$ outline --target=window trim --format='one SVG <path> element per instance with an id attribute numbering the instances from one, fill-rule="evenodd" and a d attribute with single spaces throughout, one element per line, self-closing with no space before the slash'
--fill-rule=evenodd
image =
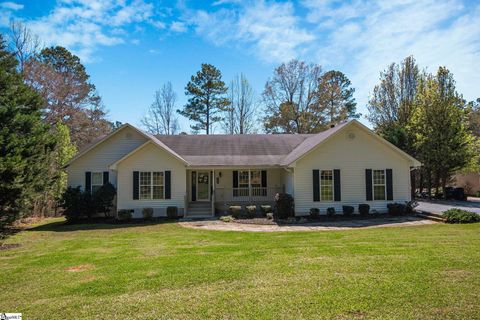
<path id="1" fill-rule="evenodd" d="M 320 202 L 334 202 L 335 200 L 335 184 L 334 173 L 334 169 L 319 169 L 319 194 Z M 331 185 L 332 193 L 332 199 L 330 200 L 324 200 L 322 196 L 322 172 L 324 172 L 325 171 L 330 171 L 331 173 L 332 181 Z"/>
<path id="2" fill-rule="evenodd" d="M 387 188 L 386 173 L 386 169 L 372 169 L 372 178 L 371 176 L 372 182 L 372 201 L 387 201 L 386 186 Z M 375 171 L 382 171 L 383 173 L 384 183 L 382 184 L 376 184 L 375 182 L 374 175 Z M 383 186 L 384 191 L 384 195 L 383 199 L 376 199 L 375 196 L 375 187 L 377 186 Z"/>
<path id="3" fill-rule="evenodd" d="M 104 181 L 103 172 L 93 172 L 92 170 L 91 174 L 90 185 L 90 191 L 92 194 L 96 192 L 95 190 L 94 192 L 94 186 L 98 186 L 99 188 L 103 186 L 104 185 Z M 93 178 L 94 174 L 100 174 L 101 178 L 101 184 L 93 184 L 94 180 Z"/>
<path id="4" fill-rule="evenodd" d="M 139 187 L 138 196 L 139 200 L 149 201 L 154 200 L 165 200 L 165 170 L 161 170 L 163 171 L 139 171 L 138 185 Z M 163 179 L 163 184 L 156 184 L 154 185 L 153 179 L 154 173 L 162 173 Z M 163 187 L 162 197 L 160 198 L 154 198 L 153 195 L 153 191 L 154 187 Z M 150 180 L 148 185 L 144 184 L 142 184 L 142 173 L 150 173 Z M 149 188 L 149 197 L 147 198 L 143 198 L 142 195 L 142 187 L 146 187 L 147 185 Z"/>

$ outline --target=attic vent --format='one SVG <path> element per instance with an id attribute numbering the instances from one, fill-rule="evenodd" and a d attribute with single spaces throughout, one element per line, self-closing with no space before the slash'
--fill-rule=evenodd
<path id="1" fill-rule="evenodd" d="M 348 132 L 347 135 L 347 139 L 350 140 L 354 140 L 355 138 L 355 133 L 353 132 Z"/>
<path id="2" fill-rule="evenodd" d="M 131 139 L 132 138 L 132 134 L 129 132 L 128 131 L 125 135 L 126 140 L 127 139 Z"/>

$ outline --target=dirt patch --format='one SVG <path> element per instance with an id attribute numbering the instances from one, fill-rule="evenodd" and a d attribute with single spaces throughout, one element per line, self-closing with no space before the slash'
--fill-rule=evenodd
<path id="1" fill-rule="evenodd" d="M 92 269 L 94 268 L 94 266 L 89 264 L 84 264 L 86 265 L 81 265 L 69 267 L 65 269 L 66 271 L 71 272 L 80 272 Z"/>
<path id="2" fill-rule="evenodd" d="M 21 244 L 15 243 L 11 244 L 1 244 L 0 247 L 0 251 L 3 250 L 7 250 L 16 248 L 21 247 Z"/>

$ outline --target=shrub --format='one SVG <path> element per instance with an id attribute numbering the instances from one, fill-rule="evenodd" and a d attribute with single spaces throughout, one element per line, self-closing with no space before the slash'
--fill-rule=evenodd
<path id="1" fill-rule="evenodd" d="M 294 217 L 294 201 L 293 197 L 289 194 L 285 193 L 277 193 L 275 197 L 275 202 L 274 217 L 277 219 L 286 219 L 290 217 Z"/>
<path id="2" fill-rule="evenodd" d="M 248 219 L 249 218 L 254 218 L 256 214 L 257 209 L 255 205 L 250 205 L 245 207 Z"/>
<path id="3" fill-rule="evenodd" d="M 344 206 L 346 205 L 342 206 L 343 214 L 343 215 L 347 216 L 351 216 L 354 212 L 354 207 L 352 206 Z"/>
<path id="4" fill-rule="evenodd" d="M 132 219 L 132 211 L 127 209 L 121 209 L 120 211 L 119 209 L 117 214 L 118 220 L 124 221 L 128 221 Z"/>
<path id="5" fill-rule="evenodd" d="M 320 214 L 320 212 L 319 208 L 311 208 L 309 214 L 310 212 L 310 216 L 312 219 L 316 219 L 319 218 Z"/>
<path id="6" fill-rule="evenodd" d="M 275 217 L 274 216 L 273 212 L 269 212 L 266 214 L 266 218 L 269 220 L 271 220 Z"/>
<path id="7" fill-rule="evenodd" d="M 93 195 L 93 200 L 95 208 L 95 212 L 103 213 L 106 217 L 110 217 L 110 212 L 113 207 L 113 201 L 116 194 L 116 189 L 111 183 L 107 183 L 99 188 Z"/>
<path id="8" fill-rule="evenodd" d="M 221 221 L 226 222 L 232 222 L 236 219 L 235 218 L 229 215 L 227 216 L 221 216 L 220 219 Z"/>
<path id="9" fill-rule="evenodd" d="M 326 213 L 327 211 L 327 216 L 334 216 L 336 212 L 335 208 L 333 207 L 329 207 L 328 209 L 327 207 Z"/>
<path id="10" fill-rule="evenodd" d="M 260 208 L 262 215 L 265 216 L 268 214 L 266 213 L 271 213 L 272 211 L 272 206 L 270 205 L 261 205 Z"/>
<path id="11" fill-rule="evenodd" d="M 399 216 L 404 215 L 406 212 L 406 206 L 405 204 L 397 203 L 389 203 L 388 205 L 387 203 L 388 212 L 390 215 Z"/>
<path id="12" fill-rule="evenodd" d="M 153 216 L 153 210 L 154 212 L 153 208 L 143 208 L 142 211 L 142 215 L 144 220 L 152 220 Z"/>
<path id="13" fill-rule="evenodd" d="M 370 206 L 367 204 L 359 204 L 358 209 L 359 213 L 362 215 L 368 215 L 370 211 Z"/>
<path id="14" fill-rule="evenodd" d="M 177 219 L 179 217 L 178 214 L 178 208 L 175 206 L 168 206 L 166 210 L 167 216 L 170 219 Z"/>
<path id="15" fill-rule="evenodd" d="M 480 222 L 480 215 L 475 213 L 459 209 L 450 209 L 442 213 L 443 218 L 445 218 L 447 223 L 469 223 Z"/>
<path id="16" fill-rule="evenodd" d="M 94 199 L 89 192 L 81 191 L 79 187 L 74 188 L 68 187 L 62 196 L 61 205 L 64 209 L 64 214 L 68 222 L 76 222 L 81 219 L 85 218 L 91 218 L 92 214 L 95 213 L 95 206 Z"/>
<path id="17" fill-rule="evenodd" d="M 242 207 L 240 206 L 230 206 L 228 210 L 229 214 L 230 215 L 234 217 L 236 219 L 240 218 L 241 216 L 242 211 Z"/>

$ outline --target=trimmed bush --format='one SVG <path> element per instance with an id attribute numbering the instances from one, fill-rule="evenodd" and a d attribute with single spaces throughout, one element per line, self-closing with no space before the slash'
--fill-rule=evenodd
<path id="1" fill-rule="evenodd" d="M 359 213 L 362 215 L 368 215 L 370 211 L 370 206 L 367 204 L 359 204 L 358 209 Z"/>
<path id="2" fill-rule="evenodd" d="M 221 216 L 220 219 L 221 221 L 226 222 L 232 222 L 236 219 L 235 218 L 229 215 L 227 216 Z"/>
<path id="3" fill-rule="evenodd" d="M 260 208 L 262 215 L 265 216 L 268 214 L 266 213 L 270 213 L 274 212 L 272 210 L 272 206 L 270 205 L 261 205 Z"/>
<path id="4" fill-rule="evenodd" d="M 118 220 L 124 221 L 128 221 L 132 219 L 132 214 L 131 210 L 125 209 L 121 209 L 123 210 L 119 210 L 117 213 Z"/>
<path id="5" fill-rule="evenodd" d="M 266 218 L 269 220 L 272 220 L 274 217 L 273 212 L 269 212 L 266 214 Z"/>
<path id="6" fill-rule="evenodd" d="M 351 216 L 354 212 L 354 207 L 352 206 L 344 206 L 346 205 L 342 206 L 343 214 L 343 215 L 347 216 Z"/>
<path id="7" fill-rule="evenodd" d="M 114 204 L 113 203 L 116 193 L 116 189 L 111 183 L 107 183 L 99 188 L 93 195 L 92 198 L 95 208 L 95 212 L 104 213 L 105 217 L 109 217 Z"/>
<path id="8" fill-rule="evenodd" d="M 274 215 L 275 219 L 286 219 L 290 217 L 294 217 L 295 213 L 294 212 L 294 201 L 293 197 L 289 194 L 285 193 L 277 193 L 275 197 L 275 202 Z"/>
<path id="9" fill-rule="evenodd" d="M 152 220 L 153 216 L 153 210 L 154 212 L 153 208 L 143 208 L 142 211 L 142 215 L 144 220 Z"/>
<path id="10" fill-rule="evenodd" d="M 236 219 L 240 218 L 241 216 L 242 211 L 242 207 L 240 206 L 230 206 L 228 210 L 229 214 L 230 215 L 234 217 Z"/>
<path id="11" fill-rule="evenodd" d="M 445 218 L 447 223 L 471 223 L 480 222 L 480 215 L 475 213 L 459 209 L 450 209 L 442 213 L 443 218 Z"/>
<path id="12" fill-rule="evenodd" d="M 257 210 L 257 207 L 254 205 L 250 205 L 245 207 L 247 216 L 249 218 L 255 218 Z"/>
<path id="13" fill-rule="evenodd" d="M 320 214 L 320 212 L 319 208 L 311 208 L 309 214 L 310 214 L 310 218 L 315 219 L 319 218 Z"/>
<path id="14" fill-rule="evenodd" d="M 68 187 L 62 196 L 61 205 L 64 209 L 64 214 L 67 220 L 67 222 L 72 223 L 77 222 L 82 219 L 86 218 L 90 219 L 92 216 L 92 214 L 96 212 L 96 208 L 93 196 L 89 192 L 81 191 L 80 187 L 72 188 L 73 187 Z"/>
<path id="15" fill-rule="evenodd" d="M 328 207 L 326 213 L 327 211 L 327 216 L 334 216 L 336 213 L 336 211 L 334 207 Z"/>
<path id="16" fill-rule="evenodd" d="M 396 216 L 400 216 L 405 214 L 406 212 L 406 206 L 405 204 L 397 203 L 389 203 L 388 205 L 387 203 L 388 213 L 391 215 Z"/>
<path id="17" fill-rule="evenodd" d="M 179 218 L 178 213 L 178 208 L 175 206 L 170 206 L 166 208 L 167 217 L 170 219 L 175 219 Z"/>

